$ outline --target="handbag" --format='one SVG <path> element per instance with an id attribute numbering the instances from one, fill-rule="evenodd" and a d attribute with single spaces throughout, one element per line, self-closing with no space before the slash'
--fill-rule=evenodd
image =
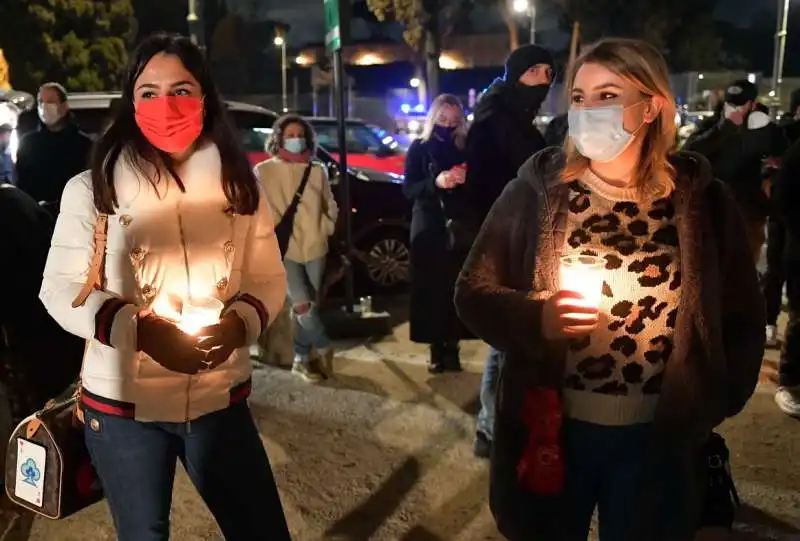
<path id="1" fill-rule="evenodd" d="M 299 203 L 305 190 L 313 164 L 309 163 L 307 167 L 305 168 L 301 182 L 293 198 L 282 217 L 274 229 L 277 238 L 282 260 L 287 252 L 294 227 L 294 223 Z"/>
<path id="2" fill-rule="evenodd" d="M 54 519 L 63 519 L 101 500 L 103 495 L 98 476 L 92 465 L 84 437 L 84 417 L 81 405 L 81 382 L 80 377 L 74 391 L 68 398 L 51 400 L 43 408 L 21 421 L 13 431 L 8 443 L 4 475 L 6 494 L 12 502 L 47 518 Z M 86 282 L 72 304 L 74 308 L 83 305 L 93 289 L 102 289 L 103 283 L 108 218 L 107 214 L 99 214 L 94 229 L 95 247 Z"/>
<path id="3" fill-rule="evenodd" d="M 699 459 L 701 466 L 705 471 L 706 484 L 704 488 L 704 495 L 698 528 L 721 527 L 731 530 L 737 509 L 741 506 L 740 501 L 732 476 L 730 465 L 730 452 L 723 437 L 716 432 L 712 432 L 709 438 L 700 450 L 700 455 Z"/>

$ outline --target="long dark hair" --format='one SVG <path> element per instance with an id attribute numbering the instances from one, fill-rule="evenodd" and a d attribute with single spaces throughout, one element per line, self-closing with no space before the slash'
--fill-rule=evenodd
<path id="1" fill-rule="evenodd" d="M 114 110 L 112 120 L 95 144 L 91 160 L 91 171 L 95 206 L 101 213 L 113 213 L 118 201 L 114 183 L 114 167 L 119 159 L 129 159 L 133 167 L 156 188 L 161 180 L 161 171 L 164 167 L 175 180 L 180 190 L 185 191 L 185 186 L 175 170 L 174 161 L 168 154 L 152 146 L 142 134 L 135 121 L 134 96 L 135 82 L 153 56 L 163 53 L 176 56 L 199 83 L 204 96 L 204 123 L 201 137 L 207 138 L 217 146 L 222 164 L 222 187 L 233 211 L 239 214 L 254 214 L 258 206 L 259 198 L 258 183 L 227 114 L 225 105 L 219 94 L 201 50 L 188 38 L 176 35 L 155 34 L 143 41 L 134 52 L 130 61 L 123 81 L 122 96 Z"/>
<path id="2" fill-rule="evenodd" d="M 299 124 L 303 129 L 307 149 L 313 157 L 316 153 L 317 141 L 316 134 L 312 126 L 307 120 L 300 116 L 295 114 L 286 114 L 276 120 L 272 127 L 272 133 L 266 145 L 266 152 L 276 157 L 280 149 L 283 148 L 284 136 L 284 132 L 287 126 L 291 124 Z"/>

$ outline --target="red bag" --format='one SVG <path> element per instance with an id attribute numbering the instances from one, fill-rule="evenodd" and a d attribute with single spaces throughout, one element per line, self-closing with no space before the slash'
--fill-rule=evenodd
<path id="1" fill-rule="evenodd" d="M 557 390 L 538 388 L 528 391 L 524 402 L 522 416 L 529 429 L 529 439 L 521 460 L 517 466 L 518 480 L 531 492 L 543 495 L 553 495 L 563 493 L 565 470 L 560 436 L 561 432 L 563 410 L 560 396 Z"/>

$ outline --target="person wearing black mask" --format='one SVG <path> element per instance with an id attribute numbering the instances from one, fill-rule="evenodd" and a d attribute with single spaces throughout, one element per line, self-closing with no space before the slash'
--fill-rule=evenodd
<path id="1" fill-rule="evenodd" d="M 508 183 L 515 178 L 520 167 L 530 157 L 548 145 L 534 123 L 536 116 L 550 89 L 553 73 L 553 60 L 550 52 L 536 45 L 525 45 L 513 51 L 507 59 L 503 78 L 495 80 L 478 102 L 467 138 L 467 174 L 465 183 L 473 198 L 476 221 L 481 223 Z M 482 407 L 478 417 L 474 454 L 481 458 L 489 458 L 493 430 L 495 397 L 502 358 L 502 353 L 490 347 L 482 382 L 480 395 Z"/>
<path id="2" fill-rule="evenodd" d="M 37 111 L 41 124 L 39 130 L 25 135 L 20 142 L 17 157 L 17 186 L 40 204 L 44 203 L 48 209 L 56 213 L 63 189 L 71 178 L 87 168 L 92 142 L 90 138 L 81 132 L 70 114 L 66 90 L 60 84 L 51 82 L 43 85 L 39 91 L 37 101 Z"/>
<path id="3" fill-rule="evenodd" d="M 410 324 L 410 340 L 430 346 L 429 372 L 436 373 L 460 371 L 459 340 L 471 337 L 458 319 L 453 302 L 455 282 L 472 241 L 464 242 L 454 225 L 462 222 L 469 213 L 469 200 L 465 185 L 465 155 L 466 122 L 462 103 L 454 96 L 444 93 L 433 101 L 420 138 L 413 142 L 407 154 L 403 190 L 405 195 L 413 204 L 410 238 L 411 253 Z"/>

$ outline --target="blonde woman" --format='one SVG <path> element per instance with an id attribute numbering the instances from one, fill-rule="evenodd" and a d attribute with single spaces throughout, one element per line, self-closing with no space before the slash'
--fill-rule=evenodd
<path id="1" fill-rule="evenodd" d="M 565 150 L 549 148 L 529 159 L 492 209 L 457 282 L 456 305 L 464 322 L 476 335 L 507 354 L 499 391 L 492 464 L 492 506 L 501 529 L 511 540 L 586 540 L 593 511 L 598 507 L 600 541 L 691 540 L 696 529 L 719 518 L 706 514 L 710 497 L 723 504 L 730 495 L 707 492 L 709 470 L 700 450 L 714 427 L 743 408 L 756 386 L 763 350 L 764 306 L 740 215 L 723 185 L 713 179 L 708 162 L 697 154 L 674 153 L 674 103 L 664 59 L 653 46 L 634 40 L 610 39 L 586 48 L 566 80 L 570 88 L 569 133 Z M 581 275 L 570 285 L 563 268 L 578 255 Z"/>
<path id="2" fill-rule="evenodd" d="M 412 341 L 431 345 L 429 370 L 433 373 L 461 370 L 458 341 L 467 335 L 456 314 L 452 302 L 455 280 L 472 240 L 467 226 L 469 205 L 466 194 L 464 163 L 466 159 L 464 148 L 466 129 L 463 107 L 454 95 L 441 95 L 434 100 L 420 138 L 413 142 L 407 155 L 403 193 L 413 204 L 411 231 L 411 298 L 410 337 Z"/>
<path id="3" fill-rule="evenodd" d="M 319 316 L 317 301 L 323 281 L 329 238 L 334 232 L 338 213 L 338 207 L 333 196 L 325 167 L 314 159 L 316 152 L 316 136 L 310 124 L 300 116 L 290 114 L 279 118 L 273 126 L 273 133 L 267 145 L 267 151 L 274 157 L 257 165 L 254 171 L 263 186 L 276 223 L 280 223 L 297 193 L 302 193 L 293 220 L 292 231 L 284 259 L 293 324 L 294 358 L 292 372 L 304 380 L 313 383 L 321 381 L 332 371 L 333 352 L 323 324 Z M 322 363 L 312 362 L 312 352 L 317 354 Z M 304 187 L 302 179 L 308 176 Z"/>

